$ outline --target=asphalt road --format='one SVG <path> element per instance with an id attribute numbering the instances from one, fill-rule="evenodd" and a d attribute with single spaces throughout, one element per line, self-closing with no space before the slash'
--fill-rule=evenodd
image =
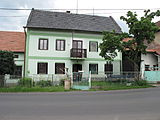
<path id="1" fill-rule="evenodd" d="M 0 93 L 0 120 L 160 120 L 160 88 L 149 88 L 145 89 L 129 90 L 118 91 L 84 92 L 72 92 L 50 93 Z"/>

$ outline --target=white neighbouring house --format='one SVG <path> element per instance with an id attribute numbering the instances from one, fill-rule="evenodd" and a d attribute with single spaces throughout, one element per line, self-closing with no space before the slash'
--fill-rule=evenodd
<path id="1" fill-rule="evenodd" d="M 38 10 L 32 9 L 25 28 L 26 36 L 26 42 L 25 67 L 25 76 L 36 74 L 46 74 L 63 75 L 67 70 L 69 74 L 73 72 L 83 71 L 85 73 L 91 72 L 96 75 L 103 72 L 104 75 L 105 71 L 110 71 L 116 74 L 120 74 L 121 68 L 122 56 L 120 52 L 118 52 L 118 56 L 115 59 L 111 64 L 106 64 L 106 61 L 100 55 L 99 57 L 100 50 L 98 46 L 102 41 L 102 36 L 103 38 L 102 31 L 111 31 L 115 30 L 117 33 L 121 33 L 121 29 L 112 17 L 107 17 L 88 15 L 78 14 L 74 14 L 67 12 L 54 12 Z"/>
<path id="2" fill-rule="evenodd" d="M 25 44 L 25 36 L 24 32 L 20 32 L 8 31 L 0 31 L 0 50 L 6 51 L 10 51 L 14 53 L 15 57 L 14 59 L 16 67 L 15 68 L 14 76 L 15 75 L 20 77 L 23 76 L 24 64 L 24 60 Z"/>

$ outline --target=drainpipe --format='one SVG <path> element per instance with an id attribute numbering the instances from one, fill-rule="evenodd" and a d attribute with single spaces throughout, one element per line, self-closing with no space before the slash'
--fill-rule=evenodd
<path id="1" fill-rule="evenodd" d="M 25 39 L 25 44 L 24 57 L 24 64 L 23 77 L 25 77 L 25 74 L 26 70 L 25 72 L 26 64 L 25 66 L 26 60 L 26 41 L 27 37 L 26 28 L 24 25 L 23 29 L 24 27 Z"/>

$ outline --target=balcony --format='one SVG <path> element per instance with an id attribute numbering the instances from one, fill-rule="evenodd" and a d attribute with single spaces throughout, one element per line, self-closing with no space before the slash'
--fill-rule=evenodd
<path id="1" fill-rule="evenodd" d="M 83 59 L 87 58 L 87 49 L 86 49 L 72 48 L 70 51 L 70 55 L 71 59 Z"/>

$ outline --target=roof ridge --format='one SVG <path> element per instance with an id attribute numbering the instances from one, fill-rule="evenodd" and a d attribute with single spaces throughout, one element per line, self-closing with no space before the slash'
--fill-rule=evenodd
<path id="1" fill-rule="evenodd" d="M 81 15 L 90 16 L 97 17 L 110 18 L 110 15 L 109 17 L 105 16 L 96 15 L 82 14 L 73 13 L 61 12 L 53 11 L 45 10 L 35 9 L 31 9 L 34 11 L 40 11 L 44 12 L 57 13 L 68 14 L 77 15 Z"/>
<path id="2" fill-rule="evenodd" d="M 32 10 L 29 16 L 26 27 L 31 28 L 46 28 L 51 29 L 68 30 L 76 30 L 85 31 L 96 32 L 111 31 L 115 30 L 117 33 L 121 33 L 122 31 L 120 27 L 112 17 L 101 16 L 95 15 L 80 14 L 61 12 L 48 11 L 36 9 L 32 9 Z"/>
<path id="3" fill-rule="evenodd" d="M 19 33 L 23 33 L 25 32 L 17 31 L 0 31 L 1 32 L 12 32 Z"/>

